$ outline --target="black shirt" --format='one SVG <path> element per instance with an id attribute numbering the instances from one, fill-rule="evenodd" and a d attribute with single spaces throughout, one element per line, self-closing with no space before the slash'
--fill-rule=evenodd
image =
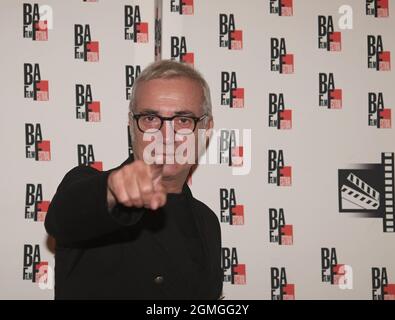
<path id="1" fill-rule="evenodd" d="M 186 195 L 183 193 L 178 194 L 172 193 L 167 195 L 167 200 L 166 204 L 163 208 L 161 214 L 164 214 L 168 223 L 173 225 L 177 231 L 178 235 L 177 236 L 184 245 L 189 255 L 191 261 L 187 264 L 191 266 L 188 271 L 191 288 L 195 287 L 195 291 L 203 279 L 200 278 L 204 277 L 203 250 L 202 249 L 202 240 L 199 236 L 196 224 L 196 218 L 193 211 L 189 207 Z M 172 228 L 167 228 L 165 232 L 171 232 Z M 168 248 L 171 250 L 174 248 Z"/>
<path id="2" fill-rule="evenodd" d="M 221 250 L 221 234 L 218 218 L 206 205 L 194 198 L 188 186 L 184 184 L 182 194 L 169 194 L 166 205 L 159 210 L 153 211 L 144 209 L 128 208 L 118 205 L 110 213 L 107 209 L 106 199 L 108 175 L 110 171 L 100 172 L 87 166 L 79 166 L 67 173 L 58 188 L 49 208 L 45 222 L 46 231 L 56 239 L 55 268 L 55 298 L 60 299 L 217 299 L 221 296 L 223 275 L 220 262 Z M 134 160 L 130 159 L 124 164 Z"/>

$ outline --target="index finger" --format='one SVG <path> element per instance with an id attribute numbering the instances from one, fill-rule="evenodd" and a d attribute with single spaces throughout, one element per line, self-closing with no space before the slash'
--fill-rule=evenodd
<path id="1" fill-rule="evenodd" d="M 151 170 L 153 180 L 160 179 L 162 176 L 164 164 L 163 163 L 163 159 L 160 158 L 162 157 L 156 157 L 153 164 L 149 165 L 149 166 Z"/>

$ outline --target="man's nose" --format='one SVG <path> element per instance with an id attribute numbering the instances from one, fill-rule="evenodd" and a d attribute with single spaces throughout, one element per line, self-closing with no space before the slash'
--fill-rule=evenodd
<path id="1" fill-rule="evenodd" d="M 163 142 L 166 144 L 173 144 L 174 142 L 175 137 L 174 130 L 172 125 L 172 121 L 169 121 L 167 120 L 163 122 L 163 127 L 162 125 L 161 131 L 163 138 Z"/>

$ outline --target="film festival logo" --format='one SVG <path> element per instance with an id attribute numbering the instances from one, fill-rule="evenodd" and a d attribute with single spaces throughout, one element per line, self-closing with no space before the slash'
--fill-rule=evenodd
<path id="1" fill-rule="evenodd" d="M 82 60 L 86 62 L 99 62 L 99 41 L 92 41 L 91 38 L 90 24 L 81 25 L 83 24 L 74 24 L 74 58 L 78 60 Z"/>
<path id="2" fill-rule="evenodd" d="M 178 13 L 181 15 L 193 15 L 194 13 L 194 0 L 170 0 L 170 12 Z"/>
<path id="3" fill-rule="evenodd" d="M 236 197 L 236 193 L 234 188 L 226 189 L 228 188 L 220 188 L 219 192 L 220 194 L 220 218 L 221 222 L 231 225 L 244 225 L 245 221 L 244 220 L 244 205 L 237 203 Z"/>
<path id="4" fill-rule="evenodd" d="M 280 245 L 293 245 L 293 225 L 289 224 L 286 224 L 285 220 L 284 209 L 282 208 L 277 209 L 273 208 L 269 208 L 269 233 L 270 243 L 276 243 Z"/>
<path id="5" fill-rule="evenodd" d="M 276 267 L 270 267 L 271 281 L 271 300 L 295 300 L 295 284 L 288 283 L 287 280 L 286 270 L 285 267 L 278 268 Z"/>
<path id="6" fill-rule="evenodd" d="M 251 164 L 251 130 L 243 130 L 243 135 L 240 134 L 239 130 L 232 129 L 228 130 L 226 129 L 222 129 L 217 132 L 217 142 L 216 146 L 220 145 L 219 146 L 219 164 L 224 164 L 234 168 L 243 168 L 243 167 L 249 171 Z"/>
<path id="7" fill-rule="evenodd" d="M 132 88 L 135 81 L 141 72 L 141 66 L 139 65 L 125 65 L 125 70 L 126 96 L 126 100 L 129 101 L 130 101 L 131 94 L 132 92 Z"/>
<path id="8" fill-rule="evenodd" d="M 101 161 L 96 161 L 95 158 L 93 147 L 91 144 L 86 145 L 82 144 L 77 144 L 77 149 L 78 165 L 83 165 L 88 166 L 95 169 L 99 171 L 103 171 L 103 162 Z"/>
<path id="9" fill-rule="evenodd" d="M 36 244 L 35 245 L 29 244 L 24 244 L 23 253 L 23 280 L 30 281 L 34 283 L 38 284 L 40 289 L 53 289 L 53 279 L 54 277 L 52 268 L 48 265 L 48 261 L 41 260 L 40 246 Z"/>
<path id="10" fill-rule="evenodd" d="M 284 154 L 283 150 L 273 150 L 269 149 L 268 152 L 268 184 L 274 184 L 277 186 L 292 186 L 292 166 L 285 166 Z"/>
<path id="11" fill-rule="evenodd" d="M 246 264 L 240 264 L 238 259 L 237 250 L 235 247 L 228 248 L 224 246 L 221 251 L 221 267 L 224 273 L 223 276 L 223 282 L 228 283 L 234 285 L 246 285 Z"/>
<path id="12" fill-rule="evenodd" d="M 391 55 L 390 51 L 384 51 L 383 41 L 381 35 L 376 36 L 372 35 L 367 35 L 367 45 L 368 67 L 370 69 L 374 69 L 377 71 L 391 71 Z"/>
<path id="13" fill-rule="evenodd" d="M 44 200 L 42 184 L 36 184 L 29 183 L 26 184 L 25 203 L 25 219 L 35 221 L 41 222 L 45 221 L 45 219 L 50 203 L 48 200 Z"/>
<path id="14" fill-rule="evenodd" d="M 336 248 L 321 248 L 321 270 L 322 268 L 321 277 L 321 281 L 324 283 L 328 283 L 332 285 L 337 285 L 341 289 L 353 289 L 353 276 L 352 267 L 348 265 L 338 263 L 336 252 Z"/>
<path id="15" fill-rule="evenodd" d="M 194 54 L 193 52 L 189 52 L 187 48 L 187 44 L 185 36 L 178 37 L 176 36 L 171 36 L 170 40 L 171 42 L 171 59 L 174 60 L 185 63 L 193 67 L 195 62 L 194 59 Z"/>
<path id="16" fill-rule="evenodd" d="M 293 16 L 293 0 L 270 0 L 269 4 L 270 8 L 270 14 L 275 14 L 279 16 Z"/>
<path id="17" fill-rule="evenodd" d="M 237 77 L 236 72 L 231 72 L 221 71 L 221 106 L 227 106 L 230 108 L 244 108 L 244 99 L 245 89 L 238 86 L 237 81 Z"/>
<path id="18" fill-rule="evenodd" d="M 270 38 L 270 55 L 271 59 L 270 64 L 270 70 L 273 72 L 278 72 L 281 74 L 294 74 L 294 55 L 290 53 L 287 53 L 285 38 Z"/>
<path id="19" fill-rule="evenodd" d="M 76 119 L 84 120 L 87 122 L 101 122 L 101 108 L 100 101 L 93 100 L 92 95 L 92 90 L 90 84 L 85 85 L 81 84 L 76 84 L 75 87 L 76 114 Z"/>
<path id="20" fill-rule="evenodd" d="M 279 130 L 287 130 L 292 129 L 292 110 L 285 107 L 284 97 L 284 93 L 275 94 L 277 93 L 269 93 L 269 127 L 276 128 Z"/>
<path id="21" fill-rule="evenodd" d="M 366 15 L 371 16 L 373 16 L 377 18 L 384 18 L 389 17 L 389 0 L 366 0 Z"/>
<path id="22" fill-rule="evenodd" d="M 51 7 L 47 5 L 39 5 L 35 3 L 23 3 L 23 38 L 32 39 L 32 41 L 48 41 L 48 30 L 53 29 L 53 12 Z"/>
<path id="23" fill-rule="evenodd" d="M 239 29 L 236 29 L 235 22 L 234 14 L 225 14 L 221 13 L 219 16 L 219 47 L 227 48 L 230 50 L 243 50 L 243 31 Z"/>
<path id="24" fill-rule="evenodd" d="M 342 49 L 342 33 L 334 30 L 333 16 L 328 16 L 318 15 L 318 48 L 333 52 L 340 52 Z"/>
<path id="25" fill-rule="evenodd" d="M 29 63 L 24 63 L 24 98 L 31 99 L 34 101 L 49 101 L 49 81 L 41 79 L 40 67 L 38 63 L 31 64 Z"/>
<path id="26" fill-rule="evenodd" d="M 353 165 L 346 169 L 338 169 L 338 187 L 339 209 L 339 213 L 348 213 L 352 216 L 370 218 L 379 218 L 383 219 L 383 232 L 395 232 L 394 197 L 394 153 L 381 153 L 381 163 Z"/>
<path id="27" fill-rule="evenodd" d="M 390 129 L 392 126 L 392 120 L 391 109 L 385 107 L 383 92 L 374 93 L 376 92 L 368 92 L 368 126 L 375 127 L 381 129 Z"/>
<path id="28" fill-rule="evenodd" d="M 161 130 L 155 129 L 148 129 L 143 135 L 143 141 L 151 142 L 145 146 L 143 153 L 143 158 L 146 164 L 175 164 L 195 164 L 204 165 L 208 164 L 213 165 L 225 165 L 232 168 L 232 175 L 248 175 L 251 169 L 251 129 L 245 129 L 241 130 L 235 129 L 220 129 L 216 130 L 212 129 L 207 130 L 203 129 L 197 130 L 197 137 L 192 133 L 191 129 L 182 129 L 175 133 L 173 128 L 166 126 L 166 137 L 173 135 L 174 144 L 164 144 L 164 138 Z M 210 137 L 210 142 L 207 149 L 207 138 Z"/>
<path id="29" fill-rule="evenodd" d="M 133 41 L 135 43 L 148 43 L 149 39 L 148 32 L 149 26 L 148 22 L 141 22 L 141 18 L 140 7 L 139 5 L 132 6 L 128 5 L 124 5 L 124 39 Z"/>
<path id="30" fill-rule="evenodd" d="M 343 94 L 342 89 L 335 87 L 334 73 L 319 73 L 319 107 L 325 107 L 328 109 L 342 109 L 343 103 L 342 104 Z"/>
<path id="31" fill-rule="evenodd" d="M 33 159 L 37 161 L 51 161 L 51 145 L 50 140 L 43 140 L 43 136 L 41 126 L 39 123 L 35 124 L 25 123 L 25 155 L 27 159 Z"/>
<path id="32" fill-rule="evenodd" d="M 372 267 L 371 272 L 372 270 L 372 300 L 395 300 L 395 283 L 389 283 L 387 272 L 387 267 L 378 268 L 380 267 Z"/>

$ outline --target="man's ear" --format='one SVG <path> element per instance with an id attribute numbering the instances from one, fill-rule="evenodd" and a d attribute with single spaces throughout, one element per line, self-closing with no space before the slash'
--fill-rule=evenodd
<path id="1" fill-rule="evenodd" d="M 131 141 L 132 148 L 133 150 L 134 142 L 134 137 L 135 139 L 134 130 L 134 122 L 130 114 L 131 114 L 129 111 L 129 118 L 128 122 L 129 128 L 129 134 Z"/>
<path id="2" fill-rule="evenodd" d="M 209 142 L 212 135 L 212 131 L 214 126 L 214 121 L 212 116 L 210 116 L 206 125 L 206 134 L 205 132 L 206 138 L 206 148 L 208 148 Z"/>
<path id="3" fill-rule="evenodd" d="M 214 126 L 214 121 L 212 116 L 210 116 L 206 127 L 208 129 L 212 129 Z"/>
<path id="4" fill-rule="evenodd" d="M 133 134 L 132 136 L 133 124 L 133 123 L 130 118 L 130 116 L 128 121 L 129 129 L 129 134 L 132 139 Z"/>

